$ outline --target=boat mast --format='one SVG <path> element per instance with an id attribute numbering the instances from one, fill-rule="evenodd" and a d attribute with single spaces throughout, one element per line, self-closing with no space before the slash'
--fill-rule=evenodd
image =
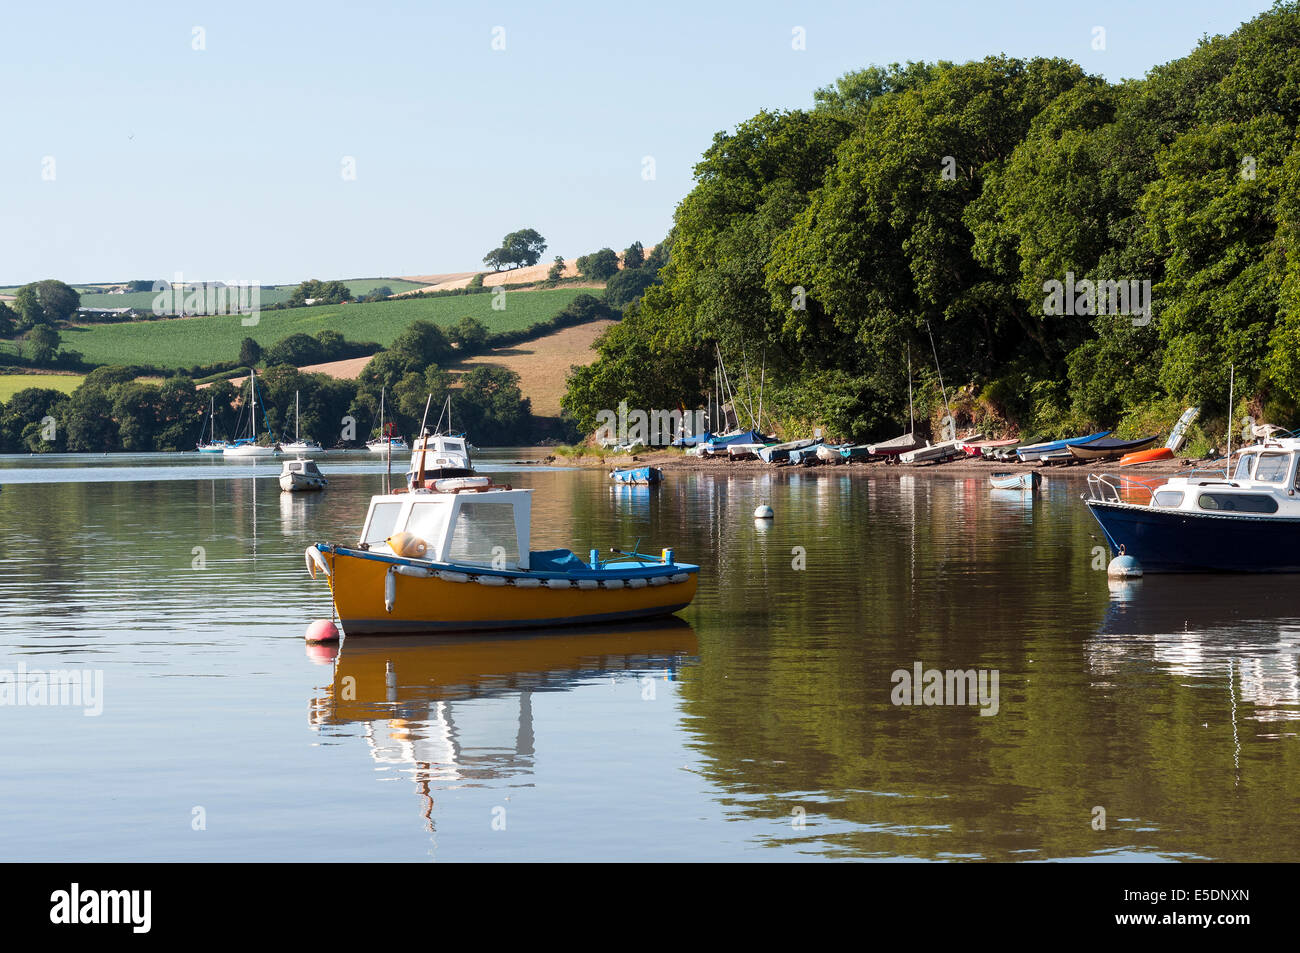
<path id="1" fill-rule="evenodd" d="M 928 320 L 926 321 L 927 329 L 932 345 L 932 350 L 935 359 L 936 369 L 938 374 L 944 401 L 946 416 L 951 420 L 951 412 L 946 393 L 946 388 L 944 384 L 937 354 L 937 348 L 935 345 L 932 331 Z M 954 437 L 955 435 L 955 420 L 954 422 Z"/>
<path id="2" fill-rule="evenodd" d="M 912 367 L 910 356 L 910 341 L 907 345 L 908 373 L 909 403 L 909 434 L 914 434 L 914 418 L 913 395 Z"/>
<path id="3" fill-rule="evenodd" d="M 300 442 L 300 416 L 299 391 L 295 390 L 295 442 Z"/>
<path id="4" fill-rule="evenodd" d="M 250 437 L 252 443 L 256 444 L 256 432 L 255 421 L 256 405 L 255 382 L 255 369 L 250 366 L 250 376 L 249 380 L 250 386 Z"/>
<path id="5" fill-rule="evenodd" d="M 1225 460 L 1225 478 L 1231 478 L 1231 468 L 1233 417 L 1235 373 L 1235 364 L 1230 364 L 1230 383 L 1229 404 L 1227 418 L 1227 456 Z"/>

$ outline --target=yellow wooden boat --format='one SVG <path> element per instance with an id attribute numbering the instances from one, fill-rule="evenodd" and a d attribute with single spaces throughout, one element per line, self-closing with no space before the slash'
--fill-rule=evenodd
<path id="1" fill-rule="evenodd" d="M 359 542 L 354 548 L 318 542 L 306 550 L 307 567 L 314 578 L 321 571 L 328 579 L 336 612 L 346 634 L 489 630 L 612 622 L 671 614 L 689 605 L 696 591 L 699 566 L 677 562 L 670 548 L 656 555 L 613 551 L 614 558 L 602 560 L 594 549 L 585 562 L 569 550 L 529 551 L 531 490 L 495 485 L 487 476 L 427 481 L 416 488 L 373 497 Z"/>

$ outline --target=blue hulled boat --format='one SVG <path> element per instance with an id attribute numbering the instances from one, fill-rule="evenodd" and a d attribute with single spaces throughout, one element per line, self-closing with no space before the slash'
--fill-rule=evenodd
<path id="1" fill-rule="evenodd" d="M 1071 459 L 1068 447 L 1085 445 L 1093 441 L 1108 437 L 1112 431 L 1108 430 L 1089 435 L 1053 441 L 1026 446 L 1016 448 L 1016 453 L 1021 462 L 1037 461 L 1053 455 L 1058 455 L 1058 459 Z"/>
<path id="2" fill-rule="evenodd" d="M 631 468 L 615 469 L 610 472 L 610 477 L 614 482 L 622 484 L 647 485 L 653 485 L 662 482 L 663 473 L 659 468 L 648 466 Z"/>
<path id="3" fill-rule="evenodd" d="M 1300 474 L 1296 474 L 1300 453 L 1300 439 L 1271 440 L 1242 450 L 1229 476 L 1227 472 L 1176 477 L 1157 485 L 1111 475 L 1089 475 L 1086 505 L 1103 530 L 1112 551 L 1134 557 L 1145 572 L 1211 571 L 1242 572 L 1300 572 Z"/>

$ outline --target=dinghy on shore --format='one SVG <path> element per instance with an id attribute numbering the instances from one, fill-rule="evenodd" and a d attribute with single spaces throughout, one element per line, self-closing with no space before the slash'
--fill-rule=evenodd
<path id="1" fill-rule="evenodd" d="M 1156 440 L 1156 434 L 1151 436 L 1134 440 L 1122 440 L 1111 438 L 1103 438 L 1080 445 L 1071 445 L 1067 449 L 1071 456 L 1080 460 L 1096 460 L 1115 459 L 1132 452 L 1140 451 Z"/>
<path id="2" fill-rule="evenodd" d="M 1078 437 L 1046 442 L 1017 448 L 1016 454 L 1021 462 L 1036 462 L 1057 453 L 1057 459 L 1062 459 L 1060 455 L 1064 453 L 1064 458 L 1069 458 L 1069 447 L 1082 445 L 1109 436 L 1112 431 L 1108 430 L 1089 435 Z"/>

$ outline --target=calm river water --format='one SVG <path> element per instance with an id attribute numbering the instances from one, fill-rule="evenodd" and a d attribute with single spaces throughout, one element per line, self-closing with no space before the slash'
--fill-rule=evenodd
<path id="1" fill-rule="evenodd" d="M 7 860 L 352 860 L 1055 859 L 1300 860 L 1300 586 L 1295 578 L 1154 577 L 1117 588 L 1094 566 L 1097 528 L 1079 500 L 1081 478 L 1051 474 L 1037 498 L 988 489 L 984 478 L 926 472 L 669 473 L 659 489 L 611 488 L 603 472 L 517 466 L 538 451 L 484 453 L 480 467 L 517 486 L 535 487 L 533 548 L 675 547 L 680 558 L 701 564 L 699 597 L 673 624 L 516 637 L 349 639 L 337 650 L 304 646 L 307 622 L 330 614 L 326 587 L 306 575 L 302 549 L 313 541 L 354 542 L 370 496 L 382 489 L 381 463 L 357 454 L 322 458 L 331 486 L 321 495 L 280 494 L 277 462 L 235 464 L 185 455 L 0 457 L 0 668 L 30 680 L 53 670 L 103 675 L 100 715 L 75 706 L 0 705 L 0 851 Z M 896 704 L 895 675 L 921 670 L 976 670 L 999 680 L 993 705 Z M 761 501 L 776 508 L 775 522 L 758 527 L 750 514 Z"/>

